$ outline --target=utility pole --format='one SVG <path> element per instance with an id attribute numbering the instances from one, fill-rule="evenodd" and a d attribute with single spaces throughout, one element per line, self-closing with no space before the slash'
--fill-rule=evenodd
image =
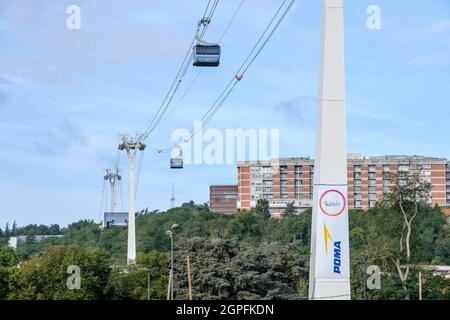
<path id="1" fill-rule="evenodd" d="M 321 45 L 318 93 L 316 147 L 312 220 L 310 272 L 309 285 L 309 299 L 315 300 L 330 299 L 334 300 L 345 299 L 350 299 L 350 272 L 347 181 L 347 152 L 345 110 L 344 17 L 343 0 L 322 0 L 321 37 Z"/>
<path id="2" fill-rule="evenodd" d="M 170 200 L 171 202 L 171 208 L 174 208 L 175 204 L 174 188 L 174 184 L 172 184 L 172 196 Z"/>
<path id="3" fill-rule="evenodd" d="M 146 146 L 143 142 L 143 135 L 138 133 L 134 139 L 127 134 L 123 134 L 119 136 L 120 142 L 118 148 L 120 150 L 125 150 L 127 153 L 129 164 L 129 199 L 128 222 L 128 234 L 127 257 L 127 264 L 135 264 L 136 260 L 136 241 L 135 218 L 135 159 L 138 151 L 144 151 Z"/>
<path id="4" fill-rule="evenodd" d="M 422 300 L 422 272 L 419 272 L 419 300 Z"/>
<path id="5" fill-rule="evenodd" d="M 170 296 L 170 300 L 173 300 L 174 284 L 174 240 L 174 236 L 175 230 L 179 228 L 179 224 L 173 224 L 170 230 L 167 230 L 166 233 L 170 238 L 171 255 L 170 253 L 171 258 L 169 278 L 169 283 L 168 288 L 167 299 L 168 301 Z"/>
<path id="6" fill-rule="evenodd" d="M 115 199 L 116 191 L 115 186 L 116 188 L 116 183 L 121 180 L 121 176 L 119 174 L 119 169 L 115 168 L 117 169 L 111 170 L 113 169 L 106 169 L 106 175 L 104 176 L 104 180 L 109 181 L 111 189 L 111 191 L 110 212 L 115 212 L 115 207 L 116 203 Z"/>
<path id="7" fill-rule="evenodd" d="M 191 278 L 190 263 L 190 259 L 189 255 L 187 255 L 186 260 L 187 265 L 188 283 L 188 290 L 189 300 L 193 300 L 192 297 L 192 282 Z"/>
<path id="8" fill-rule="evenodd" d="M 150 270 L 148 270 L 147 278 L 148 294 L 148 300 L 152 299 L 151 298 L 151 294 L 150 290 L 151 286 L 150 287 L 151 282 L 150 284 L 151 279 Z"/>

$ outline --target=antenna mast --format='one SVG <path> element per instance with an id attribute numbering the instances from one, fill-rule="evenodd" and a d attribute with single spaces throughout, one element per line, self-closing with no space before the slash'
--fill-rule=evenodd
<path id="1" fill-rule="evenodd" d="M 172 196 L 170 200 L 171 202 L 171 208 L 174 208 L 175 204 L 175 200 L 174 189 L 174 184 L 172 184 Z"/>

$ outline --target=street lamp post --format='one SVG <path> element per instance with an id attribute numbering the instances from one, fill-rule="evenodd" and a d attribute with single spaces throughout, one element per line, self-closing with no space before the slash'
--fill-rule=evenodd
<path id="1" fill-rule="evenodd" d="M 148 300 L 152 299 L 151 298 L 151 291 L 150 293 L 151 286 L 151 282 L 150 284 L 151 278 L 150 271 L 148 271 L 147 278 L 148 294 Z"/>
<path id="2" fill-rule="evenodd" d="M 174 265 L 174 254 L 173 247 L 174 241 L 173 239 L 174 235 L 174 231 L 180 226 L 177 224 L 173 224 L 171 228 L 171 230 L 166 231 L 166 234 L 170 237 L 171 245 L 171 268 L 169 276 L 170 300 L 173 300 L 174 282 L 174 277 L 173 273 Z"/>
<path id="3" fill-rule="evenodd" d="M 361 260 L 363 272 L 364 291 L 363 296 L 365 301 L 367 298 L 367 276 L 366 269 L 367 271 L 366 264 L 368 257 L 367 253 L 366 253 L 361 256 Z"/>

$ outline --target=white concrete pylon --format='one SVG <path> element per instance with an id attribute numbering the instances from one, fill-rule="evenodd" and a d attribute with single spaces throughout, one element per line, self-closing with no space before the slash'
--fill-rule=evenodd
<path id="1" fill-rule="evenodd" d="M 134 168 L 136 152 L 128 152 L 129 168 L 129 201 L 128 224 L 128 230 L 127 253 L 127 264 L 134 264 L 136 260 L 136 241 L 135 218 L 135 168 Z"/>
<path id="2" fill-rule="evenodd" d="M 128 221 L 128 230 L 127 253 L 127 264 L 136 264 L 136 240 L 135 217 L 135 162 L 136 156 L 139 151 L 144 151 L 146 146 L 143 142 L 143 136 L 138 133 L 135 139 L 129 139 L 128 134 L 120 135 L 121 142 L 119 145 L 119 150 L 126 150 L 128 158 L 129 164 L 129 198 Z"/>
<path id="3" fill-rule="evenodd" d="M 319 81 L 316 146 L 311 242 L 309 293 L 309 299 L 350 299 L 350 283 L 347 184 L 347 160 L 345 106 L 344 32 L 343 9 L 343 0 L 322 0 L 321 37 L 321 51 Z"/>

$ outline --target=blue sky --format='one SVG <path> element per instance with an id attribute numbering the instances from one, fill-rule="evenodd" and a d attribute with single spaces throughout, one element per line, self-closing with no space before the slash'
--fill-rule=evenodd
<path id="1" fill-rule="evenodd" d="M 0 227 L 15 220 L 20 225 L 31 223 L 59 223 L 63 225 L 82 219 L 99 219 L 103 169 L 114 165 L 117 154 L 117 133 L 140 130 L 157 109 L 180 64 L 207 1 L 154 0 L 104 1 L 0 0 Z M 448 119 L 450 103 L 450 2 L 446 0 L 413 1 L 399 0 L 345 0 L 348 151 L 366 155 L 417 154 L 450 158 Z M 205 129 L 280 129 L 280 156 L 314 156 L 315 115 L 320 36 L 320 0 L 297 0 L 287 18 L 223 107 Z M 245 0 L 243 7 L 222 42 L 222 59 L 220 68 L 205 70 L 185 99 L 148 140 L 148 145 L 165 147 L 172 144 L 170 134 L 176 128 L 190 129 L 216 98 L 257 39 L 281 0 Z M 236 183 L 236 165 L 191 165 L 180 171 L 169 171 L 168 156 L 145 151 L 137 200 L 137 208 L 166 209 L 170 203 L 172 182 L 175 186 L 177 204 L 190 200 L 207 202 L 209 184 Z M 208 40 L 215 41 L 223 31 L 240 0 L 221 0 L 207 35 Z M 81 7 L 81 30 L 68 30 L 66 9 L 71 3 Z M 381 30 L 367 30 L 368 5 L 380 6 L 382 22 Z M 184 88 L 197 73 L 191 67 L 184 82 Z M 123 191 L 126 200 L 127 177 L 124 173 Z M 126 163 L 122 157 L 122 170 Z M 119 208 L 127 204 L 119 202 Z"/>

